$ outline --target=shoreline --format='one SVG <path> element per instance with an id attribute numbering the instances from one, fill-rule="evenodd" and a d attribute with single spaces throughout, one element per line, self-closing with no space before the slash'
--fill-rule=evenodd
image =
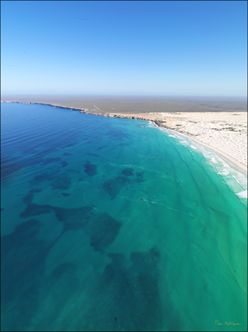
<path id="1" fill-rule="evenodd" d="M 220 151 L 215 148 L 192 137 L 186 134 L 179 132 L 175 130 L 163 127 L 159 127 L 162 129 L 172 133 L 173 135 L 188 139 L 194 143 L 199 146 L 199 148 L 203 147 L 217 155 L 217 156 L 225 162 L 233 169 L 239 173 L 247 177 L 247 168 L 243 165 L 232 159 L 228 156 L 224 154 Z"/>
<path id="2" fill-rule="evenodd" d="M 197 140 L 197 136 L 193 136 L 189 133 L 180 131 L 170 127 L 166 125 L 164 121 L 156 120 L 149 118 L 149 113 L 148 116 L 139 116 L 131 115 L 133 116 L 127 115 L 118 115 L 114 114 L 114 115 L 110 113 L 111 114 L 103 115 L 104 116 L 122 118 L 134 119 L 141 120 L 150 121 L 156 126 L 168 132 L 170 132 L 175 135 L 180 137 L 180 136 L 189 140 L 198 145 L 201 147 L 205 148 L 211 152 L 215 153 L 218 157 L 228 164 L 231 168 L 240 173 L 246 177 L 247 177 L 248 170 L 246 165 L 242 164 L 238 161 L 233 158 L 229 155 L 225 153 L 217 148 L 198 139 Z"/>
<path id="3" fill-rule="evenodd" d="M 248 171 L 246 166 L 242 164 L 238 161 L 214 147 L 200 140 L 186 132 L 182 132 L 174 128 L 170 128 L 169 126 L 164 123 L 167 121 L 162 121 L 154 118 L 154 113 L 149 113 L 145 114 L 139 113 L 134 114 L 126 113 L 127 114 L 119 113 L 100 113 L 88 111 L 87 109 L 60 105 L 60 104 L 47 103 L 37 102 L 29 102 L 2 100 L 1 103 L 9 103 L 26 104 L 47 106 L 75 111 L 85 114 L 114 118 L 128 119 L 133 120 L 139 120 L 150 121 L 156 126 L 165 131 L 170 132 L 175 135 L 177 135 L 188 139 L 201 147 L 205 148 L 211 152 L 215 153 L 218 157 L 228 164 L 231 168 L 240 173 L 246 177 Z"/>

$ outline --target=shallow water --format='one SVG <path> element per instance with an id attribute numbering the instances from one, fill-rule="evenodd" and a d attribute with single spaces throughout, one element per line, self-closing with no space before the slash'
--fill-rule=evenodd
<path id="1" fill-rule="evenodd" d="M 247 329 L 246 312 L 247 250 L 246 201 L 239 198 L 201 154 L 185 146 L 175 139 L 142 121 L 98 117 L 61 109 L 38 105 L 2 104 L 2 222 L 1 226 L 2 264 L 1 268 L 2 304 L 2 330 L 7 331 L 89 331 L 104 330 L 159 331 L 218 330 L 243 331 Z"/>

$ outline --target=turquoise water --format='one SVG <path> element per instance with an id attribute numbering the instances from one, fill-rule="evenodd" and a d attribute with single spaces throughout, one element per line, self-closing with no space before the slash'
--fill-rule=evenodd
<path id="1" fill-rule="evenodd" d="M 237 197 L 221 176 L 217 174 L 200 153 L 184 146 L 180 142 L 143 121 L 103 118 L 61 109 L 38 105 L 2 104 L 2 182 L 1 283 L 2 289 L 1 322 L 3 331 L 129 331 L 196 331 L 245 331 L 247 327 L 246 314 L 247 249 L 246 202 Z"/>

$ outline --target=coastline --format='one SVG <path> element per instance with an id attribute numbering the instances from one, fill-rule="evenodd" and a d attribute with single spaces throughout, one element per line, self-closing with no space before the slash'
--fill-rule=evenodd
<path id="1" fill-rule="evenodd" d="M 241 163 L 237 160 L 229 155 L 225 153 L 216 147 L 202 141 L 197 138 L 197 136 L 190 135 L 190 133 L 177 130 L 176 129 L 166 125 L 167 124 L 163 121 L 151 119 L 148 113 L 148 116 L 131 115 L 125 116 L 127 115 L 115 115 L 117 114 L 112 115 L 111 113 L 104 116 L 122 118 L 136 119 L 141 120 L 150 121 L 155 125 L 165 131 L 172 133 L 177 136 L 185 138 L 196 144 L 201 148 L 202 147 L 214 153 L 221 159 L 227 163 L 231 168 L 238 172 L 247 177 L 247 171 L 248 173 L 247 167 L 246 165 Z"/>
<path id="2" fill-rule="evenodd" d="M 169 126 L 166 120 L 161 121 L 160 117 L 160 113 L 114 113 L 110 112 L 108 113 L 96 112 L 92 112 L 84 108 L 80 107 L 75 107 L 65 106 L 55 103 L 29 102 L 5 100 L 2 100 L 1 103 L 7 103 L 28 104 L 48 106 L 52 107 L 57 108 L 65 109 L 91 115 L 108 117 L 115 118 L 120 118 L 134 120 L 141 120 L 150 121 L 156 126 L 176 136 L 182 137 L 187 139 L 191 141 L 199 146 L 199 148 L 203 147 L 212 152 L 222 160 L 225 162 L 233 169 L 247 178 L 247 166 L 241 163 L 237 160 L 229 155 L 225 153 L 216 147 L 208 143 L 202 142 L 202 140 L 197 139 L 197 136 L 190 135 L 187 131 L 177 130 L 173 126 Z M 177 114 L 182 114 L 180 113 L 174 113 Z M 164 113 L 165 115 L 169 113 Z"/>
<path id="3" fill-rule="evenodd" d="M 231 168 L 245 176 L 247 176 L 247 168 L 243 165 L 239 163 L 235 160 L 224 154 L 220 151 L 214 147 L 211 146 L 198 140 L 197 139 L 190 136 L 174 130 L 172 129 L 167 128 L 163 127 L 159 127 L 162 128 L 162 129 L 172 133 L 173 135 L 188 139 L 194 143 L 194 144 L 199 146 L 199 148 L 203 147 L 217 155 L 217 156 L 228 164 Z"/>

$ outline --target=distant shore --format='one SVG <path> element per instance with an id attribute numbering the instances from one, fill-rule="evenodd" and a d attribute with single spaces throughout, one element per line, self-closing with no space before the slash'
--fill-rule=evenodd
<path id="1" fill-rule="evenodd" d="M 89 109 L 72 105 L 63 105 L 59 103 L 31 102 L 4 100 L 4 102 L 10 102 L 45 105 L 58 108 L 67 109 L 89 114 L 115 118 L 124 118 L 151 121 L 158 126 L 165 129 L 171 130 L 181 135 L 185 135 L 194 142 L 201 145 L 214 152 L 234 169 L 247 176 L 247 113 L 234 111 L 222 112 L 156 112 L 134 113 L 126 113 L 105 112 L 99 111 L 95 108 L 93 112 Z"/>

